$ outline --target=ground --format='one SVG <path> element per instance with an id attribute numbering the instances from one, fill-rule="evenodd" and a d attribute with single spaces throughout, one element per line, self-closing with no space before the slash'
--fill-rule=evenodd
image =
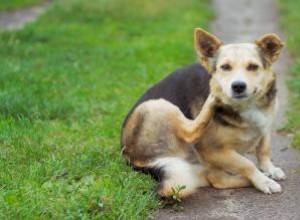
<path id="1" fill-rule="evenodd" d="M 0 64 L 1 68 L 0 81 L 0 146 L 0 219 L 42 219 L 83 218 L 133 219 L 148 218 L 161 204 L 153 194 L 154 182 L 149 176 L 133 172 L 124 162 L 120 153 L 120 129 L 126 114 L 143 91 L 172 71 L 196 60 L 193 45 L 193 29 L 197 26 L 207 27 L 212 14 L 206 1 L 190 0 L 185 1 L 173 0 L 170 8 L 168 3 L 157 0 L 149 1 L 129 0 L 127 5 L 123 0 L 97 0 L 93 1 L 77 0 L 55 1 L 47 13 L 41 16 L 35 23 L 31 23 L 20 31 L 6 32 L 0 33 Z"/>

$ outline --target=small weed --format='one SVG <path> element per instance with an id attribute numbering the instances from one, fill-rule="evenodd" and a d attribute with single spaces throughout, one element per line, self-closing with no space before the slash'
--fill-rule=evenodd
<path id="1" fill-rule="evenodd" d="M 184 209 L 184 207 L 182 205 L 182 201 L 180 197 L 180 193 L 187 187 L 185 186 L 176 186 L 172 187 L 172 196 L 168 198 L 164 198 L 163 203 L 162 201 L 162 206 L 165 208 L 167 208 L 175 212 L 183 211 Z"/>
<path id="2" fill-rule="evenodd" d="M 172 187 L 172 195 L 173 193 L 172 197 L 175 201 L 180 202 L 181 202 L 180 195 L 180 193 L 187 187 L 185 186 L 181 186 L 177 185 L 179 186 Z"/>

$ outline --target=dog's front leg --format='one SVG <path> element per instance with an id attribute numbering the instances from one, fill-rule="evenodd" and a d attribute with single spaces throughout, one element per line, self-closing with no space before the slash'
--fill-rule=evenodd
<path id="1" fill-rule="evenodd" d="M 282 180 L 286 178 L 286 177 L 283 171 L 279 168 L 274 166 L 271 160 L 270 151 L 270 136 L 272 135 L 268 134 L 267 133 L 262 139 L 256 149 L 256 153 L 259 164 L 259 167 L 266 175 L 275 180 Z"/>
<path id="2" fill-rule="evenodd" d="M 213 117 L 215 112 L 215 108 L 218 102 L 214 96 L 210 94 L 206 100 L 200 112 L 197 117 L 193 120 L 189 120 L 187 119 L 182 115 L 177 122 L 177 135 L 188 143 L 195 143 L 201 138 L 204 133 L 205 129 Z"/>
<path id="3" fill-rule="evenodd" d="M 228 172 L 241 175 L 251 181 L 252 184 L 259 190 L 267 194 L 278 193 L 282 191 L 281 186 L 276 182 L 265 175 L 256 167 L 254 163 L 245 157 L 239 154 L 233 149 L 224 149 L 226 148 L 218 149 L 206 147 L 200 150 L 200 152 L 203 157 L 205 161 L 214 166 L 216 166 Z"/>

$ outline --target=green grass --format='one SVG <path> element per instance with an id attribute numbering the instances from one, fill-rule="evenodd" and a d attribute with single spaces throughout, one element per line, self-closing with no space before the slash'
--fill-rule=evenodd
<path id="1" fill-rule="evenodd" d="M 120 154 L 120 129 L 125 116 L 138 97 L 150 86 L 175 69 L 196 61 L 193 45 L 193 28 L 199 26 L 206 28 L 211 15 L 207 1 L 189 0 L 153 1 L 127 0 L 96 0 L 92 1 L 78 0 L 62 0 L 56 2 L 49 12 L 42 16 L 38 22 L 31 24 L 20 32 L 0 33 L 0 154 L 0 219 L 88 219 L 92 218 L 121 219 L 142 219 L 148 217 L 162 205 L 153 194 L 155 183 L 149 176 L 133 172 L 130 167 L 126 166 Z"/>
<path id="2" fill-rule="evenodd" d="M 280 0 L 279 3 L 281 9 L 282 15 L 281 19 L 282 21 L 282 26 L 287 33 L 287 44 L 288 48 L 294 57 L 295 63 L 291 70 L 291 75 L 288 84 L 291 91 L 290 93 L 292 97 L 290 98 L 291 104 L 291 109 L 288 114 L 289 121 L 285 128 L 295 134 L 293 144 L 296 148 L 300 149 L 300 113 L 299 115 L 300 109 L 300 31 L 299 27 L 300 15 L 299 10 L 300 12 L 300 2 L 291 0 Z"/>
<path id="3" fill-rule="evenodd" d="M 0 0 L 0 11 L 9 11 L 24 8 L 32 6 L 45 2 L 45 0 Z"/>

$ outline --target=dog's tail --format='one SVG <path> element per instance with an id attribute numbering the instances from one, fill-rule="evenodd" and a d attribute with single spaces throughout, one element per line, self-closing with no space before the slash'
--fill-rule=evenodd
<path id="1" fill-rule="evenodd" d="M 176 195 L 177 198 L 181 198 L 186 197 L 194 193 L 197 188 L 209 185 L 206 179 L 204 168 L 199 164 L 194 164 L 190 163 L 182 158 L 178 157 L 161 157 L 163 158 L 158 158 L 153 161 L 149 163 L 149 166 L 142 168 L 137 168 L 136 170 L 151 174 L 154 178 L 160 182 L 157 188 L 157 194 L 162 197 L 170 197 Z"/>

